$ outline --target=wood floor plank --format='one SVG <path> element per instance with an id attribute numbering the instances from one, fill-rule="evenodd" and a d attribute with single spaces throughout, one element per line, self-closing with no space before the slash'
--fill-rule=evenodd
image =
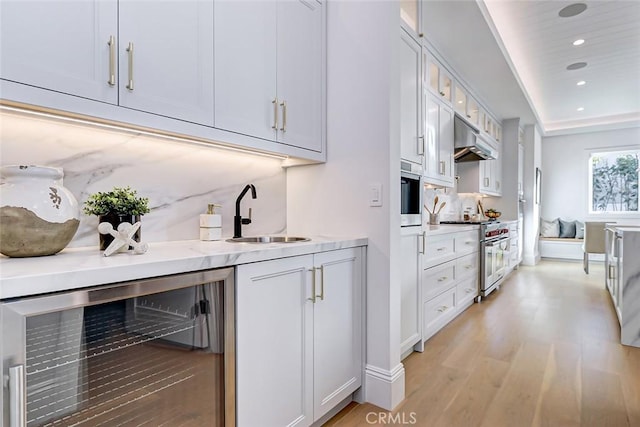
<path id="1" fill-rule="evenodd" d="M 620 427 L 631 426 L 629 417 L 627 413 L 621 386 L 619 375 L 586 367 L 582 368 L 582 407 L 581 416 L 582 426 L 587 427 Z"/>
<path id="2" fill-rule="evenodd" d="M 468 427 L 479 426 L 482 422 L 485 413 L 490 404 L 502 385 L 511 364 L 506 362 L 489 358 L 483 358 L 453 402 L 452 402 L 433 426 L 442 427 L 463 426 Z"/>
<path id="3" fill-rule="evenodd" d="M 539 400 L 532 425 L 548 427 L 560 426 L 580 426 L 581 422 L 581 347 L 577 344 L 566 342 L 555 342 L 545 369 Z"/>
<path id="4" fill-rule="evenodd" d="M 489 427 L 500 426 L 530 425 L 534 417 L 544 374 L 551 348 L 551 344 L 531 341 L 521 346 L 498 393 L 492 402 L 481 425 Z"/>

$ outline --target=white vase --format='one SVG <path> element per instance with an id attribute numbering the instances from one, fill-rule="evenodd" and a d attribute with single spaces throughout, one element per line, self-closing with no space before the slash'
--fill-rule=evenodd
<path id="1" fill-rule="evenodd" d="M 77 202 L 72 193 L 63 186 L 63 169 L 51 167 L 14 165 L 1 167 L 0 172 L 4 182 L 0 186 L 0 253 L 12 257 L 26 257 L 52 255 L 60 251 L 71 241 L 79 226 L 80 210 Z"/>

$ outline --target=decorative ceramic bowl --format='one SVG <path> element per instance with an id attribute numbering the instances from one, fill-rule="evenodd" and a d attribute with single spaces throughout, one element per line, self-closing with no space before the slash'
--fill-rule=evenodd
<path id="1" fill-rule="evenodd" d="M 0 173 L 4 181 L 0 188 L 0 253 L 10 257 L 27 257 L 52 255 L 62 250 L 72 239 L 78 229 L 80 212 L 77 202 L 72 193 L 63 186 L 63 170 L 59 168 L 36 166 L 13 165 L 0 167 Z"/>
<path id="2" fill-rule="evenodd" d="M 486 210 L 485 215 L 492 220 L 494 220 L 500 217 L 501 216 L 501 212 L 491 211 L 487 211 Z"/>

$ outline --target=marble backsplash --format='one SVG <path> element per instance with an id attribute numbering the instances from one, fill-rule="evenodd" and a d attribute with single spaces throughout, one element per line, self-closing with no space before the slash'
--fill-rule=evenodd
<path id="1" fill-rule="evenodd" d="M 438 197 L 438 207 L 443 202 L 447 202 L 440 213 L 440 221 L 458 221 L 462 219 L 464 211 L 468 209 L 471 214 L 478 213 L 477 204 L 477 200 L 482 200 L 482 196 L 478 194 L 458 193 L 453 189 L 445 189 L 425 188 L 423 196 L 423 200 L 425 205 L 432 209 L 434 205 L 434 201 L 436 196 Z M 427 223 L 429 219 L 428 213 L 423 208 L 423 222 Z"/>
<path id="2" fill-rule="evenodd" d="M 205 213 L 208 202 L 222 205 L 223 237 L 230 237 L 233 233 L 233 220 L 236 198 L 246 184 L 255 184 L 258 199 L 252 200 L 249 193 L 242 201 L 242 215 L 247 217 L 248 207 L 252 208 L 253 224 L 243 226 L 244 235 L 285 233 L 286 229 L 286 170 L 281 167 L 282 160 L 263 156 L 225 150 L 211 146 L 169 140 L 162 138 L 102 128 L 3 111 L 0 115 L 0 165 L 22 164 L 60 167 L 64 169 L 64 184 L 74 195 L 81 206 L 91 193 L 110 190 L 115 186 L 131 186 L 140 196 L 149 197 L 151 212 L 142 217 L 142 241 L 149 242 L 199 239 L 199 214 Z M 98 245 L 97 217 L 81 214 L 80 227 L 69 247 Z"/>

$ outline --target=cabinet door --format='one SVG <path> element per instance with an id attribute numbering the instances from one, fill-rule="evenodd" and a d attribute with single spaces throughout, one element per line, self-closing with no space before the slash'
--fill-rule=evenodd
<path id="1" fill-rule="evenodd" d="M 318 296 L 314 308 L 314 421 L 325 414 L 361 386 L 362 360 L 362 257 L 360 247 L 316 254 L 313 261 L 316 268 L 316 291 Z"/>
<path id="2" fill-rule="evenodd" d="M 119 33 L 120 83 L 119 87 L 120 105 L 129 108 L 206 125 L 213 126 L 213 4 L 204 0 L 181 2 L 175 1 L 150 2 L 142 0 L 119 0 Z"/>
<path id="3" fill-rule="evenodd" d="M 1 1 L 0 6 L 0 77 L 4 79 L 113 104 L 118 102 L 115 73 L 118 66 L 115 54 L 118 22 L 117 12 L 118 4 L 116 0 L 89 0 L 85 1 Z M 114 57 L 110 53 L 109 40 L 113 37 Z M 115 77 L 108 84 L 113 71 Z"/>
<path id="4" fill-rule="evenodd" d="M 322 42 L 323 34 L 322 5 L 312 0 L 292 0 L 277 3 L 277 95 L 280 109 L 278 141 L 290 145 L 319 152 L 322 152 L 322 110 L 323 102 L 322 95 L 324 91 L 322 67 Z"/>
<path id="5" fill-rule="evenodd" d="M 493 165 L 493 160 L 484 160 L 479 162 L 480 182 L 480 192 L 485 193 L 491 193 L 493 189 L 492 173 Z"/>
<path id="6" fill-rule="evenodd" d="M 421 277 L 422 273 L 421 254 L 423 250 L 424 240 L 421 227 L 404 227 L 401 231 L 401 258 L 402 262 L 401 293 L 401 353 L 404 353 L 412 348 L 421 339 L 421 309 L 422 305 L 421 296 Z"/>
<path id="7" fill-rule="evenodd" d="M 492 160 L 493 164 L 492 175 L 493 173 L 493 190 L 496 195 L 502 195 L 502 186 L 503 188 L 502 179 L 502 158 L 500 155 L 496 160 Z"/>
<path id="8" fill-rule="evenodd" d="M 439 112 L 439 171 L 442 184 L 449 187 L 453 187 L 454 183 L 454 161 L 453 157 L 454 153 L 454 112 L 448 107 L 441 105 Z"/>
<path id="9" fill-rule="evenodd" d="M 237 390 L 237 426 L 306 426 L 311 424 L 313 407 L 313 303 L 311 299 L 311 289 L 313 257 L 309 255 L 243 265 L 236 268 Z"/>
<path id="10" fill-rule="evenodd" d="M 214 127 L 269 140 L 276 140 L 276 113 L 278 106 L 276 102 L 276 59 L 277 9 L 274 1 L 219 1 L 214 3 L 215 105 Z"/>
<path id="11" fill-rule="evenodd" d="M 425 126 L 426 130 L 425 143 L 426 141 L 425 154 L 425 159 L 424 170 L 425 182 L 433 183 L 439 179 L 439 173 L 438 166 L 440 129 L 439 126 L 439 115 L 440 103 L 429 94 L 426 98 L 426 122 Z"/>
<path id="12" fill-rule="evenodd" d="M 424 140 L 421 129 L 421 102 L 422 94 L 421 81 L 422 77 L 421 70 L 421 47 L 405 31 L 401 31 L 401 45 L 400 57 L 401 79 L 401 131 L 400 135 L 401 147 L 401 158 L 406 161 L 422 165 L 424 151 Z"/>

